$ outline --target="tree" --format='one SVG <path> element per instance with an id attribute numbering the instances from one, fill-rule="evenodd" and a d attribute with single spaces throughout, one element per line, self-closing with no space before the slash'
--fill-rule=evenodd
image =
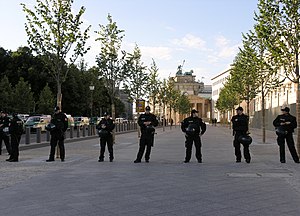
<path id="1" fill-rule="evenodd" d="M 184 115 L 184 114 L 188 114 L 190 113 L 191 105 L 189 100 L 187 96 L 183 94 L 181 94 L 178 99 L 177 102 L 176 109 L 177 109 L 179 114 Z"/>
<path id="2" fill-rule="evenodd" d="M 300 123 L 300 96 L 299 73 L 299 63 L 300 41 L 300 24 L 299 26 L 300 15 L 299 11 L 300 7 L 299 1 L 295 0 L 278 0 L 274 1 L 268 0 L 259 0 L 258 7 L 259 13 L 256 14 L 256 19 L 258 23 L 256 30 L 257 30 L 259 38 L 263 38 L 268 49 L 277 65 L 282 68 L 282 74 L 288 79 L 296 85 L 296 113 L 298 126 Z M 300 153 L 300 127 L 297 127 L 297 149 Z"/>
<path id="3" fill-rule="evenodd" d="M 108 92 L 108 95 L 110 99 L 111 104 L 112 118 L 115 119 L 115 105 L 116 103 L 115 98 L 117 97 L 121 82 L 125 80 L 124 60 L 126 52 L 120 50 L 123 37 L 124 37 L 123 30 L 118 29 L 117 23 L 112 20 L 112 17 L 109 13 L 107 17 L 108 23 L 106 26 L 99 24 L 100 29 L 101 30 L 94 32 L 98 34 L 98 38 L 95 40 L 100 42 L 101 51 L 100 52 L 96 59 L 97 64 L 99 68 L 99 75 L 102 80 L 103 81 Z M 122 52 L 123 57 L 119 57 L 120 52 Z"/>
<path id="4" fill-rule="evenodd" d="M 274 63 L 268 51 L 263 38 L 259 38 L 256 31 L 247 33 L 249 34 L 244 35 L 244 40 L 247 40 L 250 45 L 251 43 L 249 50 L 251 53 L 248 60 L 253 63 L 252 65 L 258 73 L 257 79 L 256 80 L 259 87 L 261 98 L 261 104 L 262 126 L 262 142 L 265 143 L 266 141 L 266 131 L 265 124 L 266 126 L 265 113 L 265 98 L 271 91 L 280 86 L 283 80 L 280 80 L 278 73 L 278 69 Z M 254 29 L 259 26 L 255 25 Z"/>
<path id="5" fill-rule="evenodd" d="M 48 85 L 47 83 L 46 85 L 43 90 L 42 90 L 40 94 L 38 104 L 37 102 L 38 107 L 37 112 L 43 114 L 52 114 L 53 112 L 54 105 L 55 103 L 55 99 L 51 90 Z"/>
<path id="6" fill-rule="evenodd" d="M 148 94 L 149 94 L 147 87 L 147 86 L 149 82 L 149 75 L 147 71 L 147 67 L 143 65 L 143 63 L 141 60 L 141 52 L 138 46 L 136 45 L 132 54 L 129 53 L 126 59 L 126 71 L 128 76 L 124 84 L 125 89 L 128 94 L 130 99 L 135 102 Z"/>
<path id="7" fill-rule="evenodd" d="M 10 109 L 13 107 L 12 104 L 12 92 L 13 92 L 11 84 L 10 84 L 8 79 L 7 76 L 5 76 L 1 79 L 0 84 L 0 93 L 1 91 L 0 103 L 1 109 L 7 112 L 13 111 Z"/>
<path id="8" fill-rule="evenodd" d="M 147 89 L 148 89 L 150 101 L 152 102 L 153 108 L 152 110 L 155 111 L 155 107 L 157 103 L 157 98 L 159 94 L 159 91 L 161 83 L 158 77 L 158 72 L 159 68 L 157 67 L 156 63 L 153 58 L 152 61 L 152 63 L 150 68 L 149 71 L 150 73 L 148 81 Z"/>
<path id="9" fill-rule="evenodd" d="M 13 105 L 12 110 L 13 112 L 24 113 L 28 113 L 35 112 L 35 105 L 34 101 L 33 94 L 31 91 L 31 87 L 29 83 L 24 81 L 24 79 L 22 78 L 20 78 L 19 82 L 18 82 L 13 91 L 12 97 L 14 106 Z"/>
<path id="10" fill-rule="evenodd" d="M 250 114 L 249 113 L 249 109 L 250 101 L 256 97 L 256 96 L 259 92 L 259 87 L 257 82 L 258 72 L 255 66 L 255 62 L 248 61 L 251 59 L 251 55 L 253 54 L 251 51 L 250 45 L 247 41 L 243 41 L 243 47 L 238 53 L 235 58 L 232 69 L 231 68 L 230 76 L 234 84 L 235 88 L 235 90 L 239 92 L 241 100 L 245 100 L 247 104 L 246 113 Z"/>
<path id="11" fill-rule="evenodd" d="M 57 105 L 61 107 L 62 95 L 62 85 L 65 81 L 69 70 L 66 61 L 68 55 L 70 63 L 74 63 L 78 57 L 86 53 L 89 48 L 85 49 L 86 40 L 89 38 L 88 33 L 90 26 L 82 32 L 80 26 L 82 25 L 81 16 L 85 13 L 85 8 L 81 7 L 77 15 L 73 15 L 71 8 L 74 0 L 49 0 L 45 1 L 37 0 L 37 4 L 34 8 L 34 10 L 29 9 L 25 4 L 20 4 L 23 6 L 23 10 L 26 14 L 27 23 L 25 23 L 25 29 L 28 36 L 28 43 L 32 50 L 43 57 L 43 59 L 47 65 L 50 73 L 56 82 L 57 90 Z"/>

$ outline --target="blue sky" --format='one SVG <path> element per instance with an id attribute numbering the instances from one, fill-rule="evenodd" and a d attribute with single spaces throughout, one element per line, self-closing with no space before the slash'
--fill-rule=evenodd
<path id="1" fill-rule="evenodd" d="M 221 72 L 225 71 L 233 61 L 239 46 L 241 46 L 242 34 L 247 32 L 253 28 L 254 22 L 253 18 L 255 9 L 257 11 L 257 0 L 74 0 L 74 11 L 77 12 L 81 5 L 86 7 L 86 11 L 83 17 L 84 21 L 84 25 L 92 25 L 92 29 L 90 32 L 91 37 L 88 43 L 91 47 L 90 52 L 84 57 L 90 67 L 95 65 L 95 58 L 100 49 L 99 43 L 94 41 L 97 36 L 94 31 L 99 30 L 99 24 L 107 24 L 107 16 L 109 12 L 112 16 L 113 20 L 116 21 L 119 28 L 125 30 L 125 35 L 122 48 L 129 52 L 133 50 L 135 43 L 141 48 L 142 54 L 142 61 L 149 67 L 153 57 L 159 68 L 160 78 L 166 78 L 175 75 L 178 66 L 185 60 L 183 70 L 188 71 L 193 70 L 198 80 L 203 80 L 205 84 L 211 84 L 211 78 Z M 1 22 L 0 46 L 9 50 L 15 50 L 20 46 L 27 45 L 27 37 L 24 30 L 25 16 L 20 5 L 21 1 L 31 8 L 35 4 L 35 0 L 0 0 L 0 18 Z"/>

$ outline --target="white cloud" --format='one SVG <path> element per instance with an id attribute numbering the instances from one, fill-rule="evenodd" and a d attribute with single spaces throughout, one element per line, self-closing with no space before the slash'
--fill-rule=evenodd
<path id="1" fill-rule="evenodd" d="M 179 39 L 173 39 L 171 42 L 175 45 L 184 47 L 189 48 L 199 49 L 202 50 L 206 50 L 206 41 L 205 41 L 199 37 L 197 37 L 191 34 L 186 34 L 183 38 Z"/>
<path id="2" fill-rule="evenodd" d="M 170 48 L 166 47 L 158 46 L 159 47 L 142 46 L 140 47 L 142 54 L 142 56 L 155 59 L 162 60 L 170 60 L 172 57 L 172 50 Z"/>
<path id="3" fill-rule="evenodd" d="M 225 58 L 229 58 L 233 59 L 237 52 L 238 52 L 238 47 L 240 46 L 240 42 L 239 44 L 232 44 L 232 42 L 223 36 L 221 35 L 215 38 L 215 45 L 217 49 L 216 57 L 224 59 Z"/>

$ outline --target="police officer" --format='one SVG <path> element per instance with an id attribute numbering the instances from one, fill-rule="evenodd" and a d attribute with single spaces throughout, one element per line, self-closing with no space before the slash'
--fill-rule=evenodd
<path id="1" fill-rule="evenodd" d="M 11 147 L 9 137 L 9 127 L 10 121 L 9 117 L 8 117 L 6 112 L 2 111 L 1 110 L 0 125 L 0 156 L 2 153 L 2 141 L 4 141 L 6 148 L 7 151 L 10 156 L 11 153 Z"/>
<path id="2" fill-rule="evenodd" d="M 65 146 L 64 148 L 65 131 L 67 130 L 68 126 L 68 121 L 67 116 L 63 113 L 61 111 L 59 106 L 56 106 L 54 110 L 55 112 L 53 116 L 52 117 L 51 122 L 55 127 L 50 131 L 51 137 L 50 142 L 50 146 L 51 146 L 49 158 L 46 162 L 50 162 L 54 161 L 55 153 L 55 149 L 57 145 L 58 144 L 60 152 L 60 158 L 62 162 L 65 160 Z"/>
<path id="3" fill-rule="evenodd" d="M 239 140 L 239 137 L 242 135 L 247 135 L 248 131 L 249 117 L 243 113 L 243 108 L 241 107 L 237 107 L 239 108 L 236 108 L 237 115 L 234 115 L 231 120 L 232 124 L 233 133 L 234 137 L 233 144 L 235 151 L 236 161 L 237 163 L 241 162 L 241 152 L 240 147 L 241 149 L 241 144 Z M 250 153 L 249 150 L 249 144 L 244 144 L 242 143 L 244 150 L 244 156 L 246 163 L 250 163 L 251 159 Z"/>
<path id="4" fill-rule="evenodd" d="M 109 154 L 109 158 L 110 162 L 112 162 L 114 158 L 113 151 L 113 140 L 112 131 L 114 130 L 115 126 L 114 122 L 112 120 L 107 112 L 106 111 L 103 115 L 104 118 L 101 120 L 97 126 L 98 132 L 100 139 L 100 154 L 98 162 L 103 162 L 104 160 L 104 156 L 106 144 L 107 144 L 107 146 Z"/>
<path id="5" fill-rule="evenodd" d="M 150 158 L 151 149 L 153 145 L 154 141 L 155 128 L 158 124 L 158 122 L 157 118 L 154 114 L 150 113 L 150 106 L 146 106 L 145 111 L 145 113 L 140 115 L 138 119 L 138 124 L 140 127 L 141 131 L 141 135 L 139 145 L 139 150 L 137 154 L 136 161 L 135 159 L 134 163 L 140 163 L 144 153 L 146 147 L 145 160 L 145 162 L 148 163 Z"/>
<path id="6" fill-rule="evenodd" d="M 10 123 L 9 130 L 9 132 L 11 136 L 11 147 L 12 149 L 10 157 L 5 161 L 14 162 L 18 162 L 19 156 L 19 144 L 21 139 L 21 135 L 22 135 L 24 130 L 23 127 L 23 121 L 18 117 L 16 113 L 14 113 L 12 114 L 13 118 Z"/>
<path id="7" fill-rule="evenodd" d="M 202 163 L 201 145 L 201 141 L 200 136 L 201 136 L 205 133 L 206 129 L 206 125 L 198 115 L 198 111 L 194 109 L 191 112 L 191 116 L 187 118 L 185 118 L 181 124 L 181 129 L 185 134 L 186 139 L 185 144 L 186 150 L 186 154 L 185 158 L 184 163 L 189 163 L 189 162 L 191 158 L 192 150 L 193 142 L 194 144 L 196 149 L 196 153 L 195 155 L 199 163 Z"/>
<path id="8" fill-rule="evenodd" d="M 279 130 L 277 133 L 278 137 L 277 138 L 277 142 L 279 146 L 280 157 L 280 161 L 281 163 L 285 163 L 286 162 L 285 157 L 285 139 L 292 157 L 295 163 L 299 163 L 299 157 L 296 151 L 293 136 L 294 129 L 297 128 L 297 124 L 296 117 L 292 116 L 289 112 L 290 112 L 290 110 L 287 106 L 281 109 L 282 113 L 282 114 L 277 116 L 275 120 L 273 122 L 274 127 L 278 130 Z"/>

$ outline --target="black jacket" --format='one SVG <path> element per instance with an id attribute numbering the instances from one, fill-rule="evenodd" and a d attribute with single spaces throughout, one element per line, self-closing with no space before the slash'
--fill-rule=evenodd
<path id="1" fill-rule="evenodd" d="M 112 119 L 108 118 L 108 119 L 103 118 L 99 123 L 97 126 L 97 129 L 100 130 L 102 129 L 108 131 L 110 133 L 114 130 L 115 126 L 115 125 Z M 102 128 L 102 124 L 103 125 L 107 126 L 104 128 Z"/>
<path id="2" fill-rule="evenodd" d="M 15 135 L 19 136 L 23 134 L 24 130 L 23 125 L 23 121 L 16 116 L 17 117 L 14 117 L 11 121 L 9 128 L 9 131 L 11 135 Z"/>
<path id="3" fill-rule="evenodd" d="M 181 124 L 181 130 L 186 133 L 188 128 L 191 127 L 195 129 L 195 135 L 204 134 L 206 130 L 206 125 L 202 120 L 202 119 L 198 117 L 194 117 L 190 116 L 190 117 L 184 119 Z"/>
<path id="4" fill-rule="evenodd" d="M 237 115 L 233 116 L 231 120 L 232 124 L 232 128 L 234 132 L 242 133 L 246 133 L 248 131 L 249 117 L 247 115 L 243 114 L 239 115 Z"/>
<path id="5" fill-rule="evenodd" d="M 141 114 L 138 119 L 138 125 L 139 125 L 141 129 L 141 133 L 144 134 L 148 133 L 147 132 L 147 126 L 143 124 L 145 123 L 143 122 L 147 122 L 150 121 L 151 122 L 150 126 L 156 127 L 158 125 L 158 121 L 155 115 L 151 113 L 146 114 L 146 113 L 142 114 Z"/>
<path id="6" fill-rule="evenodd" d="M 51 130 L 51 134 L 61 134 L 65 132 L 67 130 L 68 126 L 68 121 L 67 117 L 64 113 L 60 112 L 59 113 L 55 113 L 52 118 L 51 121 L 51 123 L 55 125 L 55 128 L 52 132 Z"/>
<path id="7" fill-rule="evenodd" d="M 288 113 L 289 114 L 286 114 L 278 115 L 276 118 L 273 122 L 274 127 L 282 127 L 283 130 L 286 131 L 293 133 L 295 128 L 297 128 L 297 124 L 296 117 L 295 117 Z M 284 123 L 285 122 L 291 122 L 290 124 L 286 125 L 280 125 L 280 123 Z"/>

